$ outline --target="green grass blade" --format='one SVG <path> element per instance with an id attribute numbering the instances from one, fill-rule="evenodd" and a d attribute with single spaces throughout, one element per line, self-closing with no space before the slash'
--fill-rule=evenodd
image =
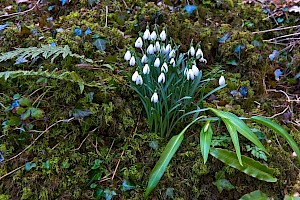
<path id="1" fill-rule="evenodd" d="M 242 162 L 240 148 L 238 136 L 236 129 L 232 125 L 229 120 L 228 120 L 225 118 L 223 118 L 223 120 L 226 126 L 228 131 L 230 134 L 232 141 L 233 142 L 237 157 L 241 166 L 242 164 L 243 166 Z"/>
<path id="2" fill-rule="evenodd" d="M 278 180 L 277 179 L 273 177 L 275 170 L 268 167 L 264 165 L 259 162 L 254 160 L 251 158 L 244 156 L 242 156 L 243 166 L 241 166 L 236 156 L 236 153 L 234 152 L 223 149 L 213 148 L 215 149 L 211 149 L 210 154 L 221 161 L 228 165 L 241 171 L 247 174 L 248 175 L 267 182 L 275 182 Z"/>
<path id="3" fill-rule="evenodd" d="M 207 161 L 210 148 L 210 146 L 212 138 L 213 131 L 210 124 L 210 121 L 207 121 L 205 125 L 202 128 L 200 134 L 200 147 L 203 159 L 204 159 L 204 165 Z"/>
<path id="4" fill-rule="evenodd" d="M 254 191 L 241 197 L 239 200 L 269 200 L 272 199 L 268 197 L 267 194 L 264 193 L 259 190 L 255 190 L 257 191 Z"/>
<path id="5" fill-rule="evenodd" d="M 231 113 L 217 110 L 217 109 L 212 108 L 208 108 L 223 120 L 224 118 L 229 120 L 232 126 L 240 133 L 258 147 L 268 154 L 269 154 L 268 152 L 259 140 L 255 133 L 253 133 L 251 129 L 240 119 L 235 115 Z"/>
<path id="6" fill-rule="evenodd" d="M 300 152 L 299 148 L 297 144 L 289 134 L 286 130 L 276 123 L 266 118 L 259 116 L 254 116 L 250 118 L 250 119 L 254 121 L 264 125 L 270 128 L 285 139 L 286 140 L 297 155 L 298 162 L 300 165 Z"/>

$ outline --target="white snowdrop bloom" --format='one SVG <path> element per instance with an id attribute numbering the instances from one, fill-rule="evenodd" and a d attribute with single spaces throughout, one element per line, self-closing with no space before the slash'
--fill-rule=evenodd
<path id="1" fill-rule="evenodd" d="M 136 57 L 132 56 L 129 62 L 130 66 L 134 66 L 136 61 L 135 62 L 135 58 Z"/>
<path id="2" fill-rule="evenodd" d="M 160 82 L 165 83 L 165 74 L 163 73 L 161 73 L 158 78 L 158 83 L 162 83 Z"/>
<path id="3" fill-rule="evenodd" d="M 171 50 L 172 49 L 170 44 L 168 44 L 165 48 L 164 54 L 165 53 L 166 54 L 170 52 Z"/>
<path id="4" fill-rule="evenodd" d="M 167 40 L 166 39 L 166 33 L 164 29 L 160 34 L 160 39 L 163 41 Z"/>
<path id="5" fill-rule="evenodd" d="M 143 84 L 143 80 L 141 76 L 142 75 L 138 75 L 136 81 L 135 80 L 137 86 L 138 85 L 142 85 Z"/>
<path id="6" fill-rule="evenodd" d="M 171 58 L 170 63 L 174 68 L 176 64 L 175 62 L 175 59 L 173 58 Z"/>
<path id="7" fill-rule="evenodd" d="M 158 101 L 158 94 L 156 92 L 152 95 L 151 100 L 151 102 L 157 103 Z"/>
<path id="8" fill-rule="evenodd" d="M 154 54 L 155 50 L 154 52 L 154 48 L 153 44 L 150 44 L 147 49 L 147 53 L 150 54 Z"/>
<path id="9" fill-rule="evenodd" d="M 160 51 L 160 44 L 157 40 L 155 44 L 156 51 Z"/>
<path id="10" fill-rule="evenodd" d="M 207 61 L 207 60 L 202 57 L 202 58 L 199 59 L 199 61 L 205 63 L 206 65 Z"/>
<path id="11" fill-rule="evenodd" d="M 131 59 L 131 54 L 129 50 L 125 53 L 124 58 L 127 62 L 128 61 Z"/>
<path id="12" fill-rule="evenodd" d="M 195 77 L 192 69 L 189 69 L 187 73 L 187 80 L 194 80 L 194 76 Z"/>
<path id="13" fill-rule="evenodd" d="M 143 44 L 142 38 L 140 37 L 136 40 L 135 45 L 135 47 L 138 48 L 142 48 Z"/>
<path id="14" fill-rule="evenodd" d="M 154 67 L 160 67 L 160 59 L 158 58 L 157 57 L 154 63 Z"/>
<path id="15" fill-rule="evenodd" d="M 184 71 L 184 76 L 187 76 L 188 70 L 188 68 L 185 68 Z"/>
<path id="16" fill-rule="evenodd" d="M 143 73 L 145 74 L 149 74 L 150 73 L 150 69 L 148 64 L 145 64 L 144 68 L 143 66 Z"/>
<path id="17" fill-rule="evenodd" d="M 146 29 L 144 33 L 143 34 L 143 39 L 145 40 L 149 39 L 147 40 L 150 40 L 150 33 L 149 29 Z"/>
<path id="18" fill-rule="evenodd" d="M 169 58 L 175 57 L 176 53 L 175 50 L 171 50 L 169 54 Z"/>
<path id="19" fill-rule="evenodd" d="M 203 57 L 203 53 L 201 49 L 199 48 L 198 47 L 196 54 L 196 59 L 204 58 Z"/>
<path id="20" fill-rule="evenodd" d="M 153 31 L 150 36 L 150 40 L 156 40 L 157 39 L 157 35 L 155 31 Z"/>
<path id="21" fill-rule="evenodd" d="M 199 70 L 197 66 L 195 64 L 194 66 L 193 64 L 192 69 L 194 76 L 198 76 L 199 74 Z"/>
<path id="22" fill-rule="evenodd" d="M 164 62 L 161 68 L 161 71 L 167 73 L 168 71 L 168 66 L 166 62 Z"/>
<path id="23" fill-rule="evenodd" d="M 188 53 L 193 57 L 195 54 L 195 50 L 193 46 L 191 46 L 189 52 Z"/>
<path id="24" fill-rule="evenodd" d="M 148 62 L 148 58 L 147 58 L 146 54 L 144 54 L 141 60 L 142 63 L 147 63 Z"/>
<path id="25" fill-rule="evenodd" d="M 138 71 L 134 71 L 136 72 L 132 75 L 132 81 L 134 81 L 134 83 L 137 79 L 137 78 L 139 75 Z"/>
<path id="26" fill-rule="evenodd" d="M 219 84 L 220 86 L 225 85 L 225 80 L 224 76 L 221 76 L 219 79 Z"/>

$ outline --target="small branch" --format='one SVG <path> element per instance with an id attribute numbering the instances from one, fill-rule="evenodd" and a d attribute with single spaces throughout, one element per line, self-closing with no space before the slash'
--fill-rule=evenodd
<path id="1" fill-rule="evenodd" d="M 6 15 L 1 15 L 0 18 L 3 18 L 12 16 L 15 17 L 13 16 L 23 15 L 28 12 L 32 11 L 38 4 L 40 0 L 38 0 L 33 7 L 28 10 L 21 12 L 14 13 Z"/>
<path id="2" fill-rule="evenodd" d="M 108 6 L 106 6 L 106 17 L 105 26 L 107 26 L 108 22 Z"/>
<path id="3" fill-rule="evenodd" d="M 74 149 L 74 151 L 75 151 L 79 150 L 88 137 L 89 137 L 90 133 L 84 138 L 84 139 L 81 143 L 78 148 Z"/>
<path id="4" fill-rule="evenodd" d="M 282 27 L 280 27 L 272 29 L 264 30 L 262 31 L 252 32 L 252 34 L 264 33 L 268 32 L 277 31 L 289 29 L 296 28 L 300 27 L 300 25 L 295 25 L 297 26 Z"/>
<path id="5" fill-rule="evenodd" d="M 275 118 L 275 117 L 285 113 L 290 107 L 289 106 L 287 107 L 281 112 L 273 115 L 273 116 L 267 118 Z"/>
<path id="6" fill-rule="evenodd" d="M 288 100 L 286 101 L 291 102 L 290 98 L 287 93 L 282 90 L 270 89 L 266 90 L 268 92 L 273 92 L 282 93 L 286 96 Z"/>
<path id="7" fill-rule="evenodd" d="M 26 165 L 23 165 L 7 173 L 0 177 L 0 181 L 1 180 L 7 176 L 8 176 L 19 170 L 25 166 Z"/>
<path id="8" fill-rule="evenodd" d="M 115 169 L 111 178 L 111 180 L 113 180 L 119 165 L 121 160 L 119 159 Z M 121 154 L 121 158 L 122 157 L 125 151 L 124 149 Z"/>
<path id="9" fill-rule="evenodd" d="M 300 33 L 294 33 L 292 34 L 284 35 L 267 40 L 265 40 L 263 41 L 269 42 L 274 40 L 278 40 L 279 39 L 288 37 L 293 36 L 300 35 Z"/>

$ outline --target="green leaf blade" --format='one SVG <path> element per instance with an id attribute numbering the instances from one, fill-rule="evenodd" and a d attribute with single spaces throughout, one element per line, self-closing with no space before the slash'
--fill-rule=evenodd
<path id="1" fill-rule="evenodd" d="M 200 147 L 202 155 L 204 161 L 204 165 L 207 161 L 210 148 L 210 146 L 212 138 L 213 131 L 209 122 L 210 121 L 208 121 L 201 130 L 200 135 Z M 206 131 L 206 127 L 208 127 L 207 129 Z"/>

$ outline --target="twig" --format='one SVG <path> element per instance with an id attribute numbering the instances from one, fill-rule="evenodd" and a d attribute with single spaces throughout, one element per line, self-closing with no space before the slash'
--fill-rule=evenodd
<path id="1" fill-rule="evenodd" d="M 275 118 L 275 117 L 285 113 L 290 107 L 289 106 L 287 107 L 281 112 L 273 115 L 274 116 L 268 117 L 266 118 Z"/>
<path id="2" fill-rule="evenodd" d="M 113 174 L 111 178 L 111 180 L 113 180 L 119 165 L 121 160 L 119 159 Z M 124 149 L 121 154 L 121 158 L 122 157 L 125 151 Z"/>
<path id="3" fill-rule="evenodd" d="M 287 94 L 287 93 L 282 90 L 270 89 L 266 90 L 268 92 L 273 92 L 282 93 L 286 96 L 288 100 L 286 101 L 291 102 L 290 98 Z"/>
<path id="4" fill-rule="evenodd" d="M 21 152 L 14 156 L 4 161 L 5 162 L 12 160 L 18 157 L 19 156 L 32 146 L 41 136 L 54 126 L 58 124 L 58 123 L 65 122 L 69 122 L 75 119 L 73 116 L 72 118 L 68 119 L 60 120 L 51 125 L 47 128 L 39 135 L 34 139 L 34 141 L 23 150 Z"/>
<path id="5" fill-rule="evenodd" d="M 127 9 L 128 7 L 125 1 L 123 0 L 122 1 L 124 4 Z"/>
<path id="6" fill-rule="evenodd" d="M 74 151 L 75 151 L 79 150 L 88 137 L 89 137 L 90 133 L 84 138 L 84 139 L 81 143 L 78 148 L 74 149 Z"/>
<path id="7" fill-rule="evenodd" d="M 113 146 L 115 139 L 114 139 L 107 154 L 106 156 L 106 160 Z"/>
<path id="8" fill-rule="evenodd" d="M 14 13 L 6 15 L 1 15 L 0 18 L 3 18 L 13 16 L 22 15 L 33 10 L 38 4 L 40 1 L 41 0 L 38 0 L 34 6 L 28 10 L 21 12 Z"/>
<path id="9" fill-rule="evenodd" d="M 106 6 L 106 17 L 105 26 L 107 26 L 108 22 L 108 6 Z"/>
<path id="10" fill-rule="evenodd" d="M 252 34 L 264 33 L 268 32 L 277 31 L 289 29 L 296 28 L 300 27 L 300 25 L 295 25 L 297 26 L 282 27 L 280 27 L 272 29 L 264 30 L 262 31 L 252 32 Z"/>
<path id="11" fill-rule="evenodd" d="M 267 40 L 262 40 L 265 41 L 270 41 L 277 40 L 281 38 L 284 38 L 292 36 L 300 35 L 300 33 L 294 33 L 292 34 L 284 35 L 277 37 Z"/>
<path id="12" fill-rule="evenodd" d="M 7 176 L 8 176 L 19 170 L 25 166 L 26 165 L 23 165 L 7 173 L 0 177 L 0 181 L 1 180 Z"/>

